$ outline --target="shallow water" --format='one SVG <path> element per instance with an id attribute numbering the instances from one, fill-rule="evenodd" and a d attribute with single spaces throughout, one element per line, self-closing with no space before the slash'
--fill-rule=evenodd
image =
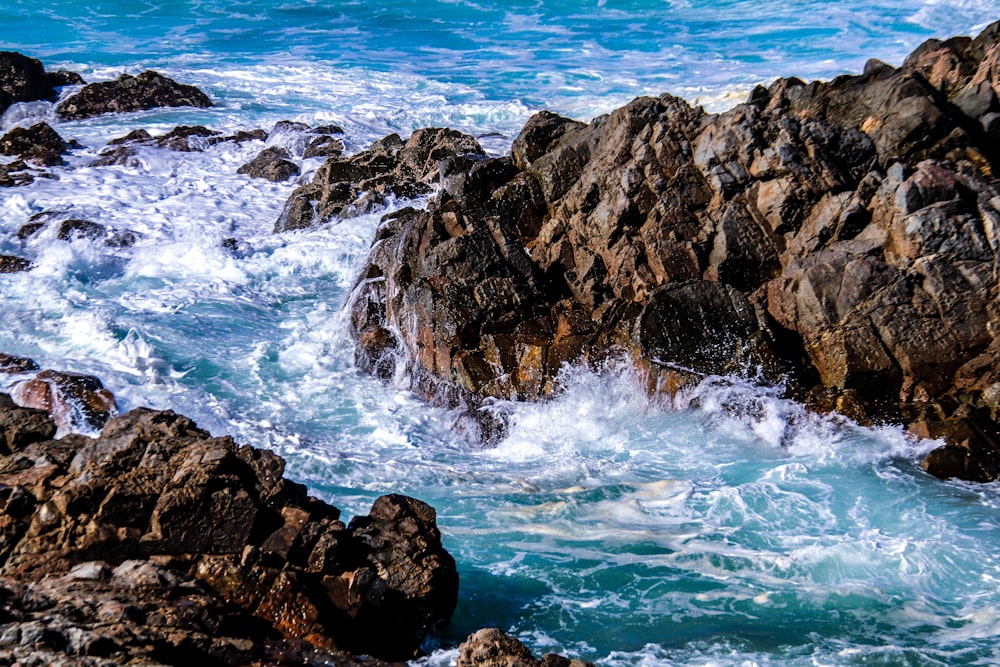
<path id="1" fill-rule="evenodd" d="M 436 506 L 446 545 L 458 559 L 463 589 L 453 625 L 429 645 L 428 666 L 453 662 L 457 642 L 482 625 L 510 630 L 537 651 L 560 650 L 607 665 L 983 665 L 1000 663 L 998 487 L 939 482 L 920 472 L 917 462 L 935 443 L 908 441 L 897 428 L 868 429 L 808 414 L 771 390 L 735 379 L 711 378 L 675 401 L 651 400 L 624 365 L 593 371 L 566 369 L 566 392 L 544 404 L 504 406 L 515 418 L 511 434 L 495 449 L 473 448 L 450 431 L 452 416 L 356 372 L 341 308 L 366 253 L 380 212 L 298 233 L 272 235 L 271 228 L 294 185 L 251 180 L 234 172 L 265 144 L 220 144 L 198 154 L 144 148 L 136 167 L 86 167 L 107 140 L 141 126 L 155 133 L 195 122 L 230 132 L 289 119 L 342 125 L 351 151 L 381 136 L 425 126 L 449 126 L 475 133 L 491 153 L 503 154 L 529 114 L 543 107 L 586 120 L 639 94 L 669 91 L 718 110 L 740 100 L 756 84 L 780 75 L 823 77 L 860 69 L 869 56 L 896 63 L 924 38 L 971 32 L 1000 14 L 998 2 L 903 2 L 877 9 L 860 2 L 458 2 L 233 2 L 186 0 L 147 2 L 8 0 L 0 8 L 0 44 L 96 80 L 151 67 L 208 91 L 216 108 L 161 110 L 60 124 L 46 102 L 15 106 L 3 117 L 3 128 L 48 118 L 60 133 L 84 144 L 51 179 L 0 191 L 0 252 L 29 256 L 36 268 L 0 279 L 0 351 L 29 355 L 47 366 L 97 374 L 114 391 L 124 409 L 144 404 L 184 412 L 213 432 L 277 450 L 289 459 L 289 473 L 349 514 L 366 512 L 374 497 L 393 490 L 414 495 Z M 59 241 L 53 227 L 23 242 L 14 233 L 32 214 L 60 210 L 139 237 L 135 247 L 112 249 L 88 240 Z M 301 138 L 287 132 L 268 141 L 301 152 Z M 221 246 L 226 238 L 240 239 L 236 253 Z M 303 161 L 306 176 L 319 160 Z"/>

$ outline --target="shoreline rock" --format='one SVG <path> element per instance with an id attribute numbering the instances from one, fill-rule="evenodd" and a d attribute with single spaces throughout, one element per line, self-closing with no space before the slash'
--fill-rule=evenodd
<path id="1" fill-rule="evenodd" d="M 134 659 L 171 664 L 182 658 L 200 664 L 301 664 L 305 660 L 359 663 L 361 654 L 392 661 L 415 657 L 426 634 L 449 620 L 457 602 L 458 578 L 455 562 L 441 544 L 434 509 L 417 500 L 396 494 L 379 497 L 368 514 L 342 523 L 339 510 L 307 494 L 306 488 L 283 477 L 284 461 L 272 452 L 238 445 L 229 437 L 213 438 L 188 419 L 173 413 L 140 408 L 109 419 L 95 439 L 72 433 L 55 440 L 56 424 L 48 410 L 17 406 L 6 394 L 0 394 L 0 615 L 0 660 L 42 664 L 56 659 L 91 664 L 120 664 Z M 30 359 L 2 355 L 0 367 L 13 376 L 43 376 Z"/>
<path id="2" fill-rule="evenodd" d="M 586 125 L 543 111 L 529 120 L 506 157 L 452 164 L 439 194 L 424 211 L 404 210 L 386 215 L 349 303 L 359 368 L 385 378 L 401 372 L 424 398 L 461 409 L 480 422 L 489 398 L 539 400 L 558 390 L 557 374 L 565 363 L 595 363 L 624 351 L 648 377 L 651 389 L 670 392 L 712 373 L 736 373 L 770 383 L 783 382 L 793 396 L 822 409 L 841 406 L 863 421 L 899 421 L 921 436 L 946 438 L 947 447 L 923 462 L 931 474 L 986 481 L 1000 477 L 1000 356 L 997 266 L 1000 222 L 1000 79 L 1000 22 L 976 37 L 926 42 L 897 69 L 873 60 L 862 74 L 817 83 L 782 78 L 731 110 L 714 116 L 675 97 L 641 98 Z M 479 435 L 488 440 L 503 424 L 480 424 Z"/>

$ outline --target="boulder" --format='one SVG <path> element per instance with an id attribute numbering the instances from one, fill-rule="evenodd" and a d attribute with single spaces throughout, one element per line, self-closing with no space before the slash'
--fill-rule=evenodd
<path id="1" fill-rule="evenodd" d="M 90 84 L 61 102 L 56 108 L 57 115 L 65 119 L 83 119 L 107 113 L 121 113 L 138 111 L 161 107 L 171 107 L 188 106 L 206 108 L 213 105 L 207 95 L 193 86 L 178 83 L 153 71 L 145 71 L 136 76 L 124 74 L 115 80 Z"/>
<path id="2" fill-rule="evenodd" d="M 0 55 L 0 115 L 13 104 L 20 102 L 49 99 L 54 97 L 56 93 L 52 82 L 47 76 L 41 61 L 28 57 L 16 52 L 2 51 Z"/>
<path id="3" fill-rule="evenodd" d="M 246 175 L 252 178 L 261 178 L 275 182 L 285 181 L 299 173 L 299 167 L 289 159 L 289 154 L 286 149 L 274 146 L 263 150 L 249 162 L 239 167 L 236 173 Z"/>
<path id="4" fill-rule="evenodd" d="M 486 628 L 478 631 L 468 637 L 459 648 L 459 656 L 455 667 L 592 667 L 593 663 L 586 662 L 576 659 L 571 659 L 555 654 L 547 654 L 540 659 L 536 658 L 527 647 L 515 638 L 495 628 Z"/>
<path id="5" fill-rule="evenodd" d="M 1000 313 L 995 276 L 1000 200 L 998 140 L 989 134 L 1000 93 L 1000 23 L 976 37 L 924 44 L 899 68 L 872 61 L 863 74 L 810 83 L 788 78 L 754 90 L 747 103 L 715 116 L 674 97 L 640 98 L 585 125 L 544 111 L 527 122 L 506 159 L 457 154 L 441 163 L 442 191 L 424 211 L 405 210 L 385 217 L 349 303 L 359 368 L 383 377 L 408 378 L 413 389 L 429 399 L 476 413 L 488 397 L 538 399 L 557 389 L 560 368 L 567 363 L 593 363 L 624 352 L 648 375 L 651 389 L 671 392 L 708 374 L 733 373 L 783 385 L 795 396 L 848 407 L 855 419 L 892 419 L 918 428 L 922 414 L 967 426 L 944 431 L 973 463 L 928 465 L 929 471 L 966 471 L 976 479 L 992 479 L 992 427 L 1000 417 L 1000 341 Z M 337 173 L 307 187 L 314 202 Z M 956 411 L 960 405 L 977 411 L 974 429 Z M 300 220 L 313 212 L 303 202 Z M 357 194 L 348 186 L 342 202 Z"/>
<path id="6" fill-rule="evenodd" d="M 34 181 L 34 177 L 28 170 L 28 165 L 22 160 L 17 160 L 10 163 L 4 164 L 0 164 L 0 187 L 12 187 L 26 185 Z"/>
<path id="7" fill-rule="evenodd" d="M 61 155 L 69 150 L 69 145 L 46 123 L 42 122 L 27 128 L 15 127 L 0 138 L 0 154 L 18 156 L 31 163 L 41 166 L 50 166 L 62 163 Z"/>

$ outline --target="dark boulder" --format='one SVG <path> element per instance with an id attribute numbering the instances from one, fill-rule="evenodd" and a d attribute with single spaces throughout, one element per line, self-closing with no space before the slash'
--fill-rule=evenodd
<path id="1" fill-rule="evenodd" d="M 47 72 L 46 77 L 51 86 L 55 88 L 73 85 L 85 85 L 86 81 L 78 73 L 66 70 L 59 70 L 52 72 Z"/>
<path id="2" fill-rule="evenodd" d="M 547 654 L 540 659 L 535 658 L 529 649 L 517 639 L 495 628 L 487 628 L 478 631 L 466 639 L 460 647 L 456 667 L 593 667 L 592 663 L 571 659 L 555 654 Z"/>
<path id="3" fill-rule="evenodd" d="M 53 84 L 47 76 L 41 61 L 28 57 L 16 52 L 2 51 L 0 55 L 0 115 L 13 104 L 19 102 L 50 99 L 56 95 Z"/>
<path id="4" fill-rule="evenodd" d="M 212 106 L 211 99 L 196 87 L 178 83 L 153 71 L 145 71 L 136 76 L 125 74 L 112 81 L 89 84 L 75 94 L 64 100 L 57 106 L 56 111 L 59 116 L 66 119 L 81 119 L 108 113 L 119 113 L 139 111 L 160 107 L 171 107 L 188 106 L 206 108 Z"/>
<path id="5" fill-rule="evenodd" d="M 289 159 L 288 151 L 280 147 L 270 147 L 262 151 L 249 162 L 239 167 L 236 173 L 246 175 L 252 178 L 261 178 L 275 182 L 285 181 L 299 173 L 299 167 Z"/>
<path id="6" fill-rule="evenodd" d="M 0 138 L 0 154 L 20 157 L 26 161 L 41 166 L 50 166 L 62 163 L 61 155 L 68 151 L 70 146 L 47 123 L 41 122 L 28 128 L 16 127 L 12 129 Z"/>

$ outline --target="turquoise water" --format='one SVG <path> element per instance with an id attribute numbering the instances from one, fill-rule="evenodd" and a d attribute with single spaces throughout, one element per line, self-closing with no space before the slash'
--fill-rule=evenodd
<path id="1" fill-rule="evenodd" d="M 19 50 L 97 80 L 152 67 L 209 91 L 216 108 L 163 110 L 64 123 L 54 120 L 50 103 L 18 104 L 3 116 L 3 129 L 44 119 L 85 145 L 48 179 L 0 192 L 0 251 L 32 258 L 34 270 L 0 279 L 0 350 L 31 356 L 47 366 L 99 374 L 125 409 L 143 404 L 187 413 L 211 431 L 277 450 L 289 459 L 289 473 L 350 514 L 366 512 L 373 498 L 391 490 L 412 494 L 436 506 L 446 544 L 459 561 L 463 591 L 453 624 L 427 645 L 426 667 L 453 663 L 458 642 L 479 626 L 500 626 L 539 651 L 560 650 L 607 667 L 681 665 L 987 665 L 1000 663 L 1000 498 L 997 487 L 940 482 L 921 473 L 917 462 L 935 443 L 910 440 L 894 427 L 871 429 L 810 415 L 772 390 L 731 378 L 712 378 L 673 401 L 647 398 L 627 366 L 565 370 L 566 392 L 545 404 L 504 406 L 514 415 L 512 433 L 494 449 L 479 449 L 453 435 L 450 415 L 356 372 L 342 310 L 381 212 L 302 233 L 269 233 L 293 185 L 253 181 L 234 172 L 264 144 L 221 144 L 199 154 L 144 149 L 134 167 L 87 167 L 105 141 L 140 126 L 157 133 L 183 123 L 244 130 L 286 119 L 343 125 L 352 151 L 390 132 L 444 124 L 477 134 L 491 153 L 503 153 L 531 112 L 544 107 L 586 120 L 643 93 L 672 92 L 717 110 L 739 101 L 755 84 L 779 75 L 823 77 L 860 69 L 869 56 L 895 63 L 926 37 L 970 33 L 1000 15 L 1000 2 L 899 2 L 886 9 L 855 2 L 378 2 L 70 2 L 6 0 L 0 6 L 0 48 Z M 23 242 L 14 233 L 31 215 L 52 209 L 138 235 L 134 248 L 113 249 L 82 239 L 60 242 L 50 228 Z M 301 156 L 303 138 L 288 132 L 268 140 Z M 238 255 L 220 245 L 231 236 L 242 240 Z M 306 178 L 320 163 L 303 160 Z"/>

